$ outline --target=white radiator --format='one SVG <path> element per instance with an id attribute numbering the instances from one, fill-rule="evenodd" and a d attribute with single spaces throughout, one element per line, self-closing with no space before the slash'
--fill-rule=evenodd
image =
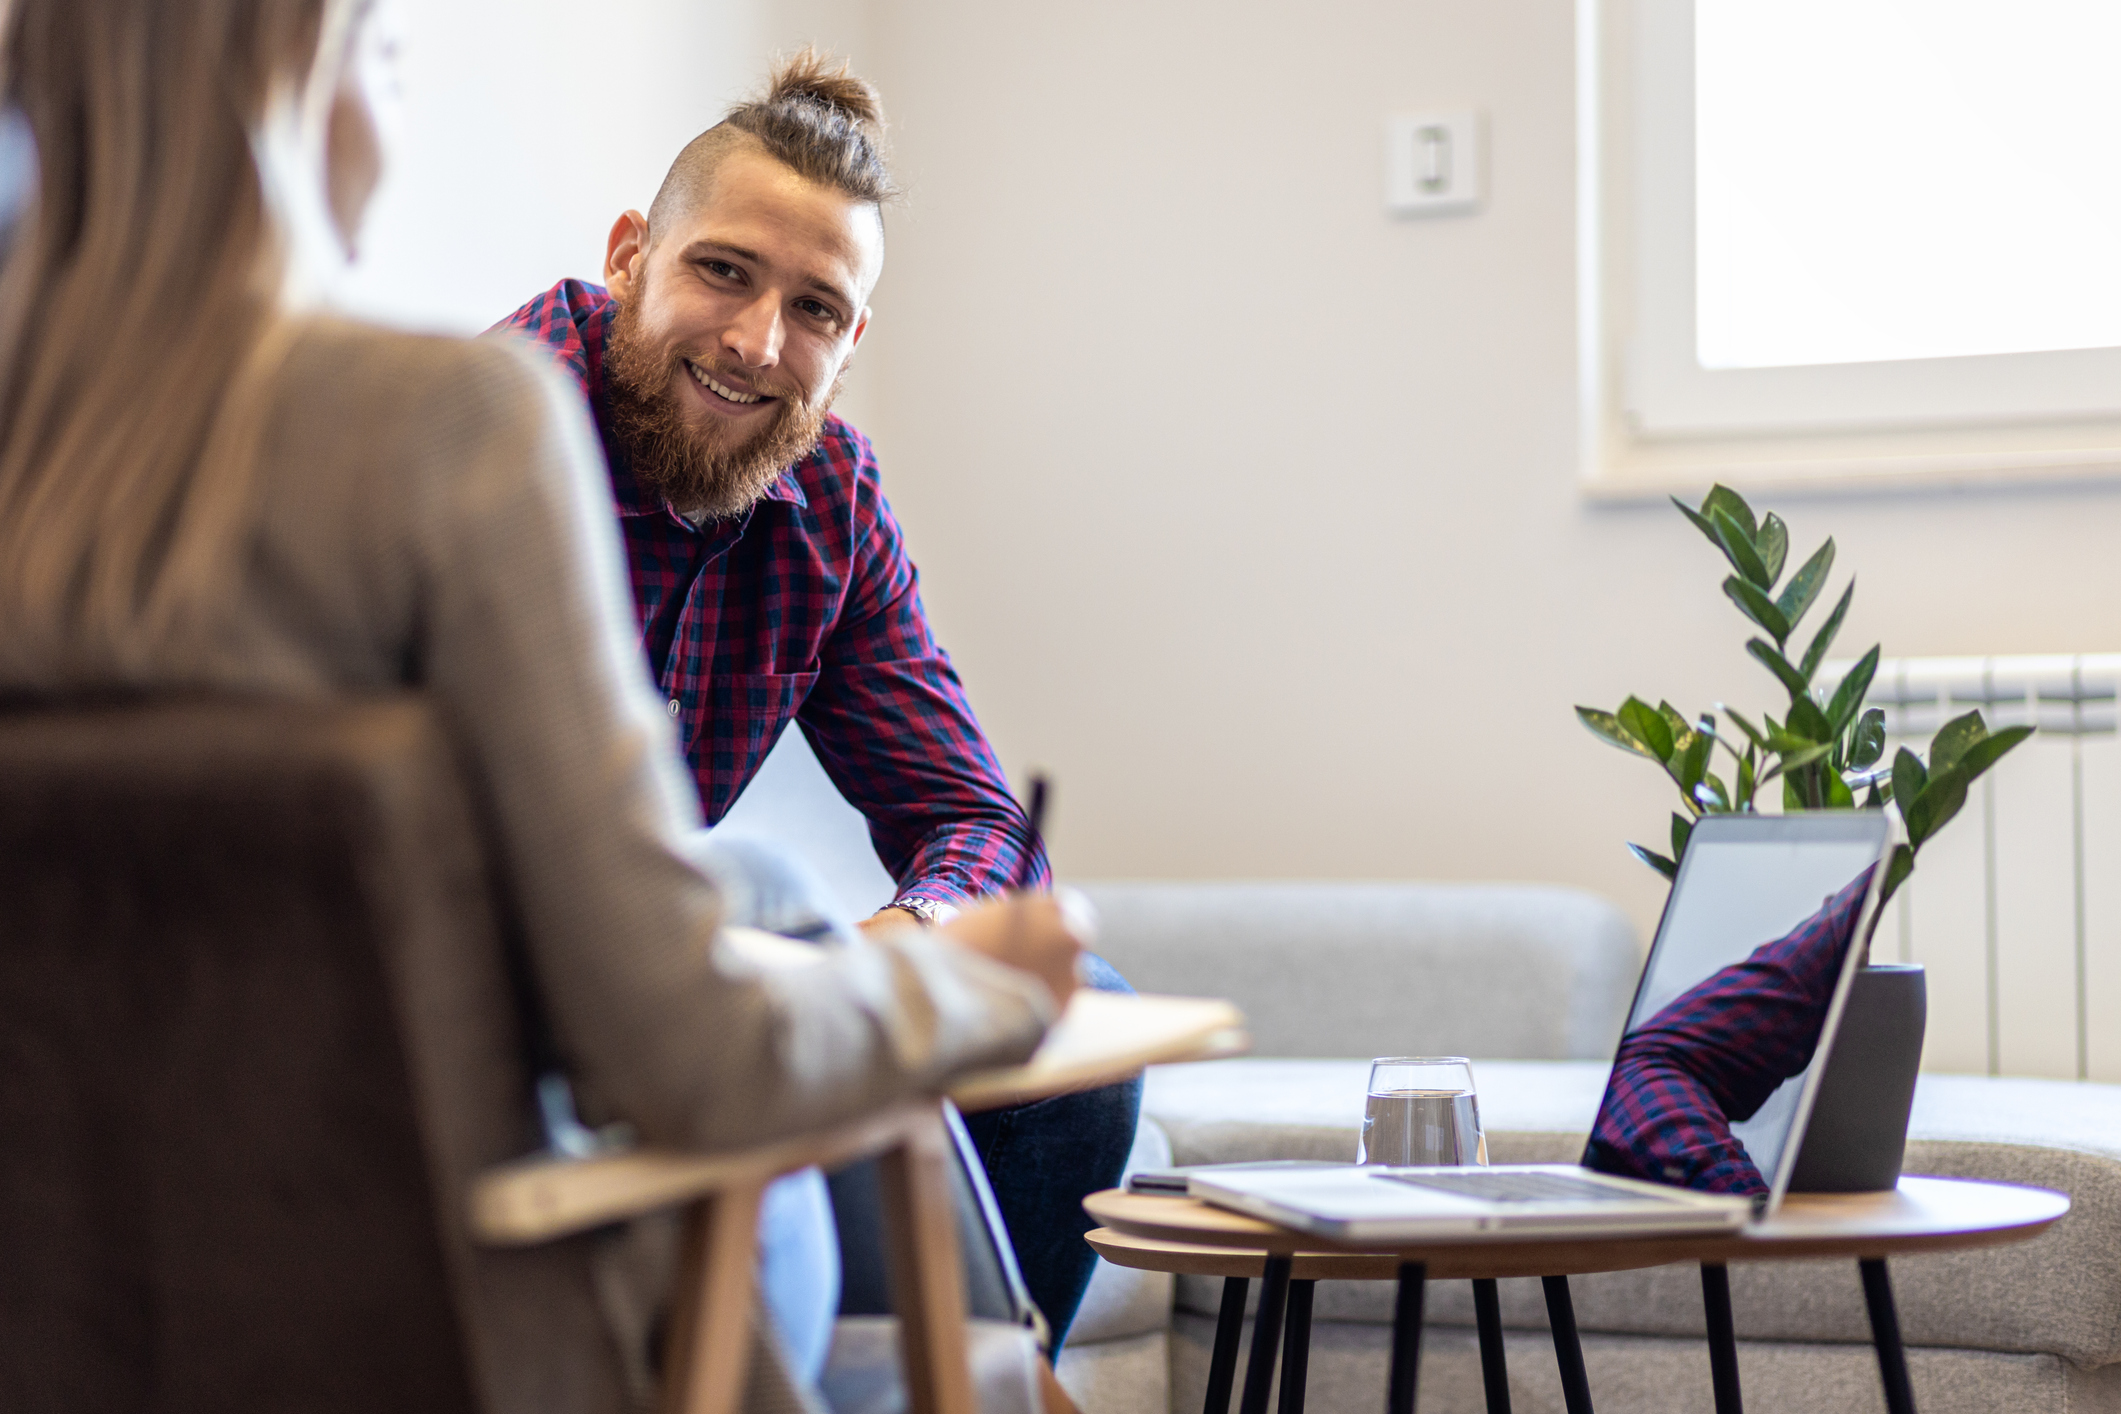
<path id="1" fill-rule="evenodd" d="M 2121 1081 L 2121 832 L 2121 736 L 2116 735 L 2116 685 L 2121 682 L 2121 654 L 1890 659 L 1881 662 L 1868 702 L 1885 710 L 1889 755 L 1904 743 L 1926 758 L 1928 740 L 1942 722 L 1978 706 L 1991 728 L 2030 723 L 2040 730 L 1976 783 L 1960 815 L 1925 845 L 1914 874 L 1892 903 L 1876 934 L 1874 957 L 1922 963 L 1928 971 L 1929 1019 L 1924 1069 Z M 1837 680 L 1849 663 L 1828 664 L 1820 678 Z"/>

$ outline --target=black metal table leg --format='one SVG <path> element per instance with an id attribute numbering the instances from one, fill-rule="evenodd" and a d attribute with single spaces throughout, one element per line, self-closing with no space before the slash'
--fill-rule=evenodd
<path id="1" fill-rule="evenodd" d="M 1315 1280 L 1294 1280 L 1290 1283 L 1282 1351 L 1282 1372 L 1277 1414 L 1302 1414 L 1305 1396 L 1311 1321 Z"/>
<path id="2" fill-rule="evenodd" d="M 1568 1280 L 1565 1276 L 1549 1276 L 1541 1278 L 1548 1311 L 1567 1414 L 1593 1414 L 1587 1376 L 1574 1315 Z"/>
<path id="3" fill-rule="evenodd" d="M 1204 1414 L 1228 1414 L 1249 1286 L 1249 1278 L 1231 1277 L 1225 1279 L 1208 1379 Z"/>
<path id="4" fill-rule="evenodd" d="M 1487 1414 L 1510 1414 L 1511 1409 L 1505 1352 L 1500 1315 L 1498 1287 L 1495 1279 L 1474 1279 L 1472 1283 L 1486 1402 Z"/>
<path id="5" fill-rule="evenodd" d="M 1413 1262 L 1400 1264 L 1393 1332 L 1387 1414 L 1414 1414 L 1418 1379 L 1426 1274 L 1425 1263 Z"/>
<path id="6" fill-rule="evenodd" d="M 1915 1407 L 1887 1264 L 1884 1258 L 1863 1258 L 1859 1263 L 1866 1302 L 1873 1333 L 1888 1414 L 1914 1414 Z"/>
<path id="7" fill-rule="evenodd" d="M 1720 1263 L 1702 1263 L 1701 1276 L 1716 1414 L 1743 1414 L 1734 1325 L 1727 1266 Z"/>
<path id="8" fill-rule="evenodd" d="M 1266 1414 L 1293 1263 L 1291 1257 L 1269 1255 L 1266 1260 L 1259 1303 L 1256 1311 L 1244 1385 L 1239 1404 L 1240 1414 Z"/>

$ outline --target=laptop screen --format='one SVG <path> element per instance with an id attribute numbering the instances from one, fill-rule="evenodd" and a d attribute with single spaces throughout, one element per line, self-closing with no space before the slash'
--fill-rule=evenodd
<path id="1" fill-rule="evenodd" d="M 1879 810 L 1779 816 L 1709 816 L 1695 825 L 1644 970 L 1583 1162 L 1592 1169 L 1713 1192 L 1780 1196 L 1794 1167 L 1800 1123 L 1808 1115 L 1821 1038 L 1835 1021 L 1858 939 L 1875 913 L 1876 868 L 1889 842 L 1889 822 Z"/>

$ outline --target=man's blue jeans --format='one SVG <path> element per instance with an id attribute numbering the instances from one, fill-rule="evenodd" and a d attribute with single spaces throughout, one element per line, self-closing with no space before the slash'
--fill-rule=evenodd
<path id="1" fill-rule="evenodd" d="M 1082 1237 L 1094 1225 L 1081 1205 L 1086 1195 L 1118 1184 L 1136 1131 L 1143 1083 L 1138 1077 L 1118 1085 L 965 1116 L 965 1123 L 980 1154 L 1031 1296 L 1052 1327 L 1054 1354 L 1058 1353 L 1094 1270 L 1096 1257 Z M 1099 957 L 1085 956 L 1081 974 L 1086 984 L 1104 991 L 1133 992 L 1119 973 Z"/>

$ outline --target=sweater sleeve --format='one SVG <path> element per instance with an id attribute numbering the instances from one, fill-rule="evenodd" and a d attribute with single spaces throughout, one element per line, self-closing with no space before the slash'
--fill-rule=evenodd
<path id="1" fill-rule="evenodd" d="M 761 972 L 720 937 L 715 891 L 682 855 L 681 839 L 700 824 L 663 705 L 652 691 L 637 645 L 607 482 L 581 402 L 523 351 L 491 342 L 468 348 L 463 377 L 429 393 L 422 465 L 406 468 L 415 536 L 420 672 L 462 747 L 512 890 L 557 1038 L 585 1092 L 655 1142 L 709 1148 L 749 1144 L 842 1120 L 909 1093 L 934 1090 L 963 1069 L 1018 1060 L 1033 1050 L 1052 1014 L 1051 996 L 1035 978 L 916 931 L 851 946 L 795 973 Z"/>

